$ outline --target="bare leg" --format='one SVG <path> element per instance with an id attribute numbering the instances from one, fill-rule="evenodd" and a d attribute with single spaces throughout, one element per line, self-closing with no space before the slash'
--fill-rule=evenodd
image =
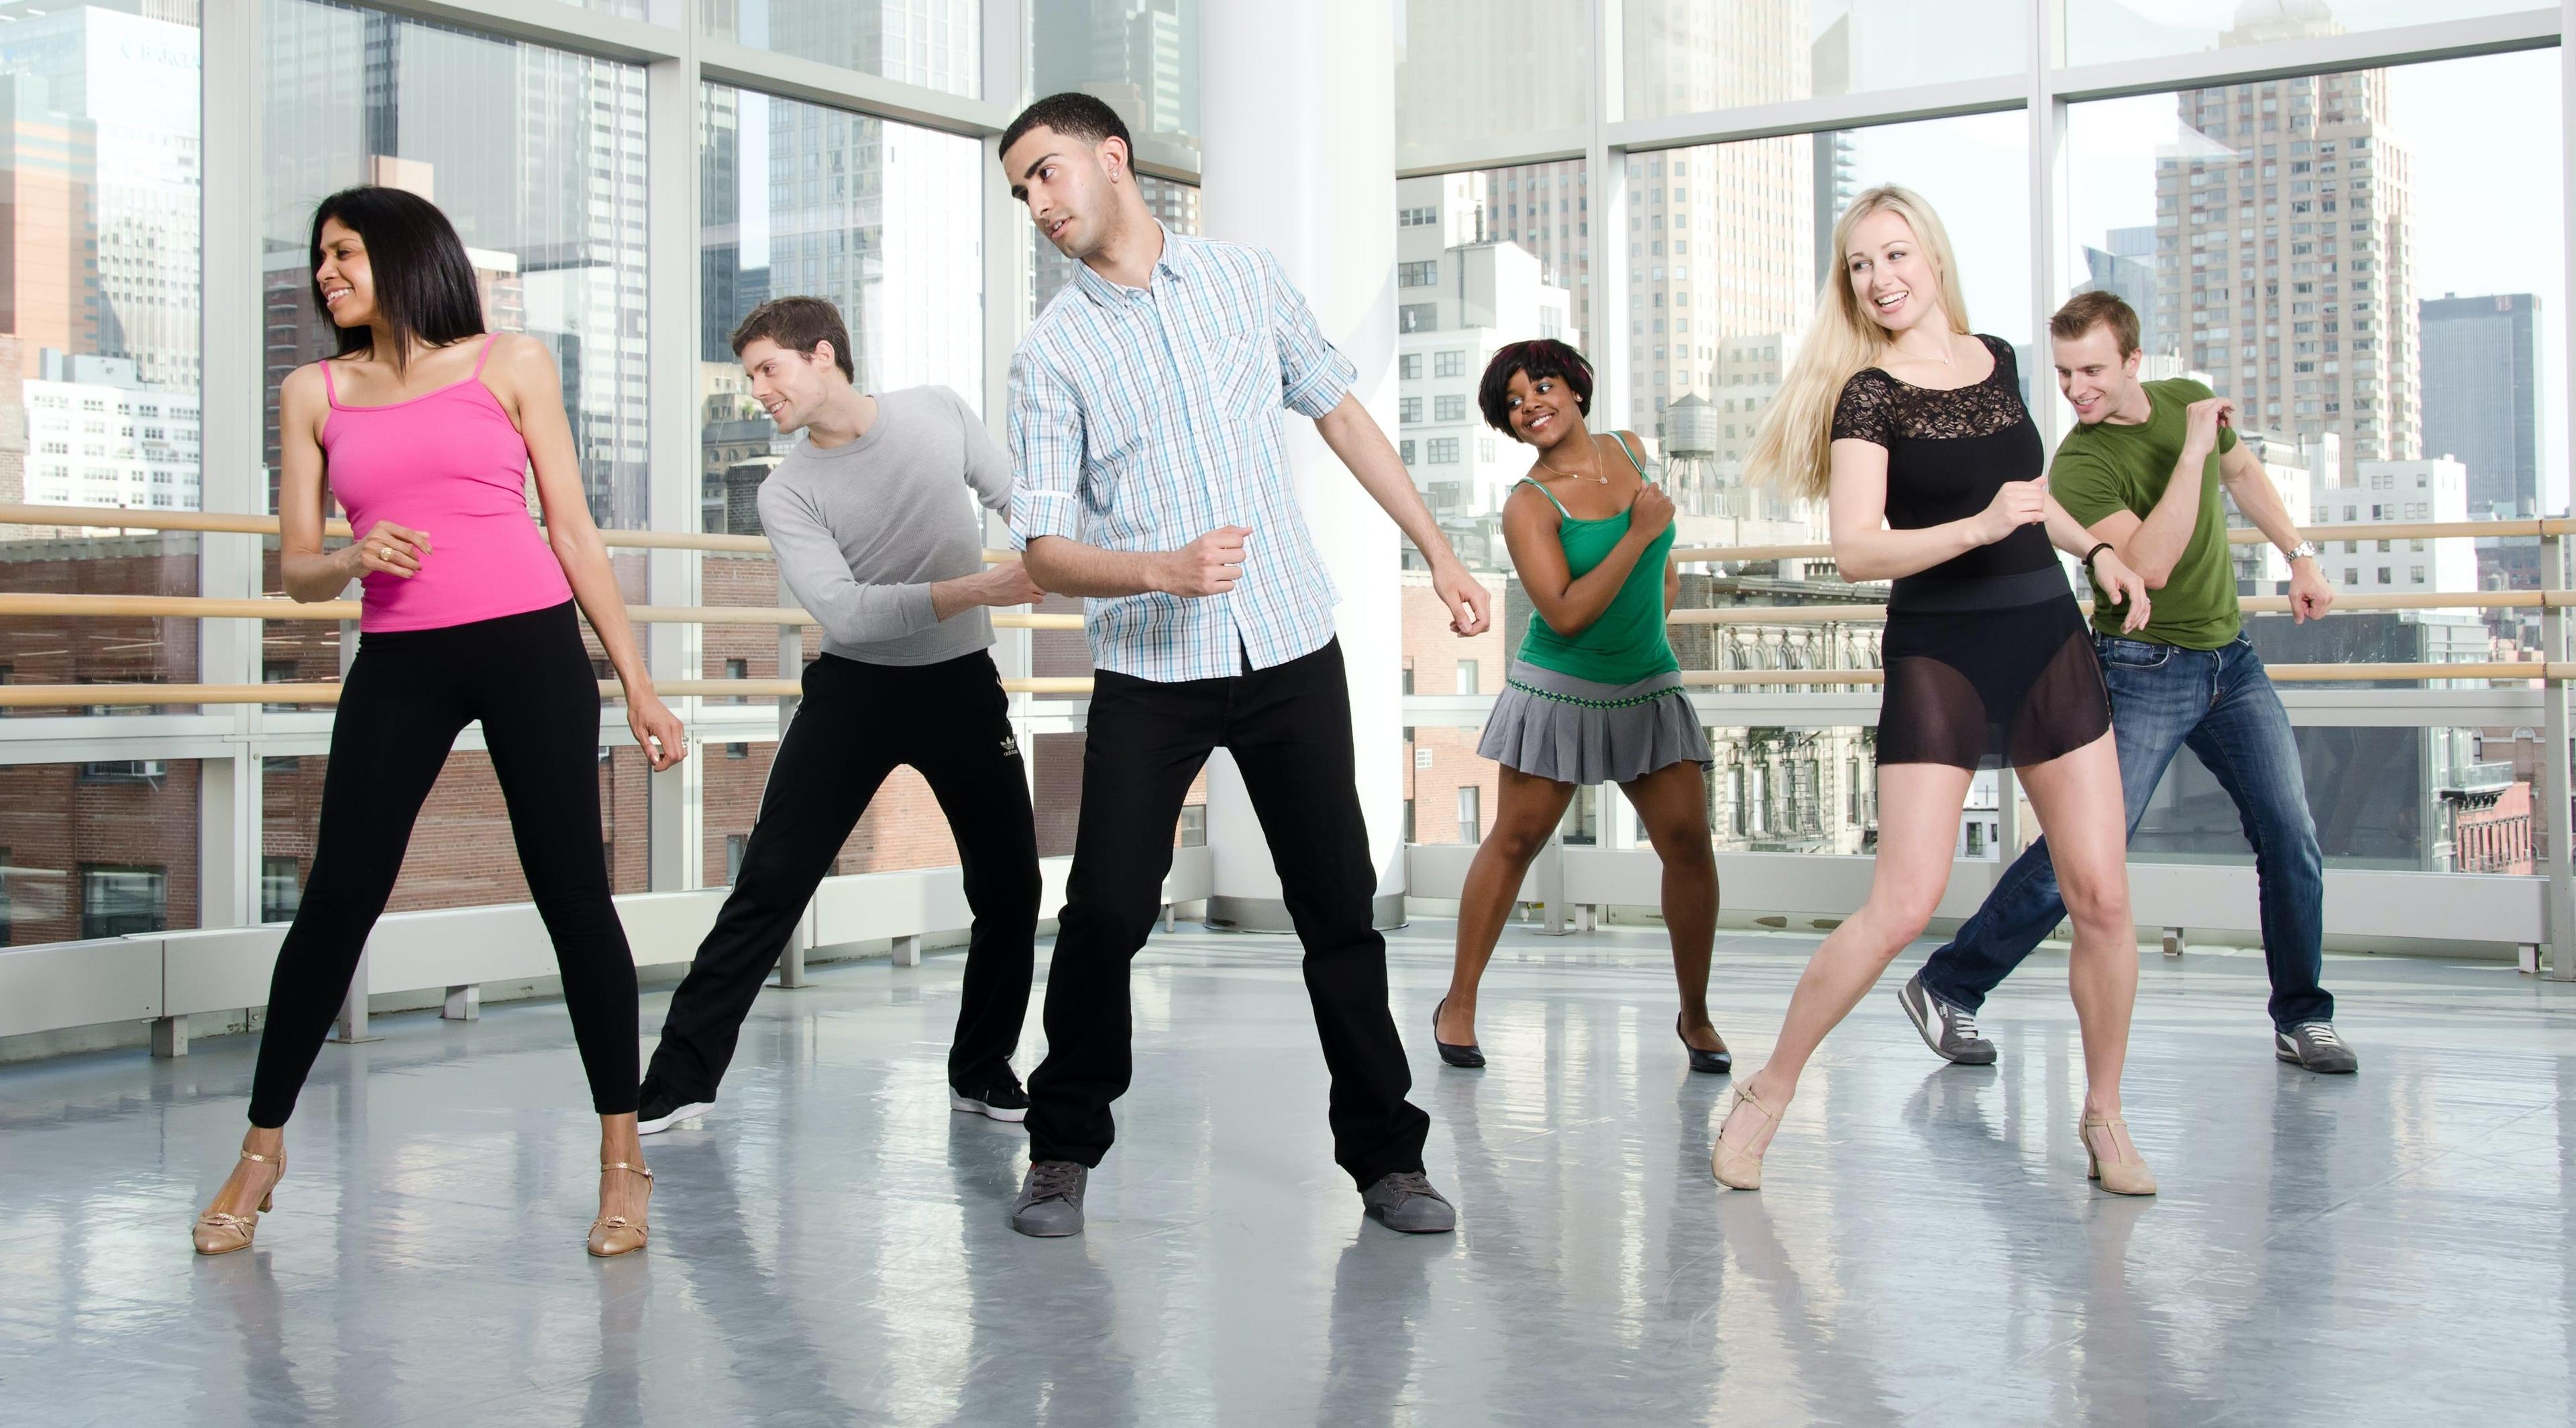
<path id="1" fill-rule="evenodd" d="M 2138 955 L 2126 873 L 2126 834 L 2119 764 L 2111 733 L 2081 749 L 2018 772 L 2047 835 L 2052 863 L 2075 931 L 2070 964 L 2070 988 L 2081 1028 L 2088 1083 L 2084 1110 L 2087 1118 L 2117 1120 L 2121 1115 L 2121 1082 L 2138 978 Z M 2135 1158 L 2124 1134 L 2115 1130 L 2091 1132 L 2113 1160 Z"/>
<path id="2" fill-rule="evenodd" d="M 1461 892 L 1453 978 L 1437 1019 L 1437 1039 L 1455 1045 L 1473 1044 L 1477 988 L 1532 860 L 1561 820 L 1573 796 L 1574 786 L 1501 767 L 1496 821 L 1474 855 Z"/>
<path id="3" fill-rule="evenodd" d="M 1711 1022 L 1705 1003 L 1720 892 L 1707 817 L 1705 775 L 1698 762 L 1674 763 L 1622 786 L 1643 822 L 1662 866 L 1661 909 L 1669 932 L 1680 999 L 1682 1036 L 1690 1046 L 1707 1052 L 1727 1049 Z"/>
<path id="4" fill-rule="evenodd" d="M 1894 957 L 1923 931 L 1946 885 L 1971 770 L 1936 764 L 1892 764 L 1879 769 L 1881 837 L 1870 895 L 1862 908 L 1831 933 L 1813 955 L 1796 988 L 1770 1062 L 1737 1085 L 1776 1116 L 1784 1114 L 1806 1064 L 1823 1039 L 1865 995 Z M 1728 1143 L 1756 1156 L 1767 1146 L 1777 1123 L 1738 1103 L 1720 1132 Z"/>
<path id="5" fill-rule="evenodd" d="M 620 1170 L 603 1170 L 600 1181 L 600 1216 L 622 1215 L 637 1224 L 646 1223 L 649 1182 L 642 1176 Z M 621 1163 L 642 1168 L 646 1164 L 640 1145 L 635 1112 L 600 1117 L 602 1132 L 600 1164 L 604 1166 Z"/>
<path id="6" fill-rule="evenodd" d="M 242 1150 L 266 1157 L 266 1163 L 244 1160 L 238 1160 L 225 1183 L 209 1206 L 210 1210 L 245 1216 L 258 1209 L 261 1201 L 280 1179 L 284 1154 L 283 1127 L 267 1128 L 252 1126 L 247 1129 L 242 1144 Z"/>

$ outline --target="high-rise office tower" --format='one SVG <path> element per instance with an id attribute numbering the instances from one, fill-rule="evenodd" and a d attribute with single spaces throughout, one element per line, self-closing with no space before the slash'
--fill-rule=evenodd
<path id="1" fill-rule="evenodd" d="M 379 183 L 411 189 L 437 203 L 478 259 L 492 328 L 537 336 L 555 357 L 594 520 L 629 529 L 646 523 L 649 402 L 646 332 L 636 321 L 646 291 L 644 70 L 538 46 L 509 44 L 373 12 L 275 0 L 264 14 L 266 264 L 275 296 L 266 340 L 271 402 L 283 373 L 322 354 L 323 326 L 303 315 L 280 321 L 299 304 L 312 204 L 346 185 Z"/>
<path id="2" fill-rule="evenodd" d="M 2151 225 L 2109 230 L 2101 247 L 2088 245 L 2083 249 L 2088 275 L 2073 291 L 2107 291 L 2122 298 L 2137 313 L 2140 325 L 2140 349 L 2151 357 L 2165 355 L 2165 337 L 2157 328 L 2158 307 L 2155 256 L 2157 229 Z M 2031 367 L 2025 354 L 2024 373 Z"/>
<path id="3" fill-rule="evenodd" d="M 52 6 L 20 3 L 0 7 L 0 78 L 6 87 L 7 153 L 11 216 L 1 224 L 13 326 L 30 354 L 42 346 L 133 361 L 136 379 L 148 387 L 193 390 L 200 380 L 200 183 L 199 46 L 193 5 L 164 0 L 153 4 Z"/>
<path id="4" fill-rule="evenodd" d="M 2425 299 L 2420 305 L 2424 453 L 2454 458 L 2466 467 L 2467 507 L 2472 515 L 2527 516 L 2541 511 L 2539 398 L 2540 358 L 2540 300 L 2530 293 Z"/>
<path id="5" fill-rule="evenodd" d="M 1031 89 L 1036 96 L 1078 90 L 1103 99 L 1127 122 L 1133 136 L 1148 147 L 1195 148 L 1198 126 L 1197 64 L 1183 62 L 1183 56 L 1194 56 L 1198 45 L 1198 0 L 1043 0 L 1030 9 Z"/>
<path id="6" fill-rule="evenodd" d="M 822 106 L 767 98 L 768 295 L 816 295 L 836 303 L 851 331 L 858 382 L 863 389 L 936 382 L 981 403 L 980 161 L 970 140 Z M 867 70 L 898 50 L 913 56 L 906 81 L 950 92 L 972 92 L 979 62 L 972 44 L 915 47 L 895 41 L 945 14 L 952 34 L 968 20 L 962 0 L 912 0 L 876 7 L 850 7 L 837 0 L 772 0 L 771 45 L 804 54 L 801 44 L 820 44 L 833 61 Z M 906 217 L 888 225 L 889 210 Z"/>
<path id="7" fill-rule="evenodd" d="M 1796 331 L 1816 292 L 1818 145 L 1833 142 L 1799 134 L 1630 157 L 1628 161 L 1628 296 L 1631 426 L 1658 439 L 1661 414 L 1671 401 L 1692 393 L 1722 404 L 1720 360 L 1726 340 Z M 1669 0 L 1659 30 L 1630 27 L 1624 57 L 1629 83 L 1654 85 L 1672 113 L 1790 101 L 1816 92 L 1813 70 L 1819 53 L 1805 0 Z M 1587 282 L 1576 282 L 1578 323 L 1592 329 Z M 1603 332 L 1595 342 L 1617 341 L 1618 333 Z"/>
<path id="8" fill-rule="evenodd" d="M 2181 121 L 2231 152 L 2223 157 L 2162 158 L 2157 170 L 2157 321 L 2189 368 L 2210 373 L 2214 389 L 2239 401 L 2242 422 L 2299 437 L 2331 431 L 2341 435 L 2346 482 L 2360 460 L 2413 460 L 2421 450 L 2408 153 L 2389 133 L 2389 75 L 2370 70 L 2196 88 L 2178 95 Z M 2223 44 L 2256 43 L 2337 29 L 2319 4 L 2247 4 Z"/>

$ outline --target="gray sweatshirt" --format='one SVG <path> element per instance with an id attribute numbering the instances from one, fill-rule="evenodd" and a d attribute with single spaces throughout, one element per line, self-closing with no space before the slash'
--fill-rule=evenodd
<path id="1" fill-rule="evenodd" d="M 934 615 L 931 584 L 981 572 L 982 530 L 966 489 L 989 510 L 1007 510 L 1012 484 L 1010 460 L 959 396 L 945 387 L 925 386 L 877 395 L 877 419 L 858 440 L 828 449 L 800 440 L 759 487 L 758 509 L 783 581 L 798 603 L 822 623 L 825 653 L 877 665 L 916 666 L 951 660 L 988 648 L 994 641 L 986 608 L 978 606 L 939 622 Z"/>

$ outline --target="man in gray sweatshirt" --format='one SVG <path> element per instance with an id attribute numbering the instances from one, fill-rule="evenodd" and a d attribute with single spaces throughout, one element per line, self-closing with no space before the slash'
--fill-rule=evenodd
<path id="1" fill-rule="evenodd" d="M 731 336 L 758 398 L 783 433 L 805 433 L 761 486 L 757 503 L 784 584 L 824 629 L 823 654 L 803 671 L 803 699 L 781 741 L 733 890 L 675 995 L 641 1092 L 638 1129 L 647 1135 L 710 1110 L 745 1015 L 823 876 L 885 778 L 901 763 L 921 772 L 951 823 L 973 916 L 963 998 L 949 1061 L 952 1108 L 1019 1122 L 1029 1103 L 1007 1059 L 1018 1042 L 1030 992 L 1040 881 L 1028 785 L 995 663 L 987 607 L 1025 605 L 1043 597 L 1015 561 L 986 568 L 975 505 L 1006 510 L 1013 482 L 1010 460 L 954 391 L 931 386 L 869 396 L 855 390 L 848 334 L 834 306 L 819 297 L 785 297 L 760 305 Z"/>

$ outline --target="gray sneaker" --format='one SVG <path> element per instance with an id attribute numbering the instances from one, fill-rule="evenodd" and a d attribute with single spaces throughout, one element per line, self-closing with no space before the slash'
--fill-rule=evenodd
<path id="1" fill-rule="evenodd" d="M 1034 1237 L 1061 1237 L 1079 1234 L 1084 1226 L 1082 1202 L 1087 1183 L 1088 1168 L 1073 1161 L 1038 1161 L 1029 1166 L 1020 1195 L 1013 1207 L 1010 1224 L 1017 1232 Z"/>
<path id="2" fill-rule="evenodd" d="M 2324 1074 L 2345 1074 L 2357 1072 L 2357 1054 L 2340 1039 L 2330 1022 L 2313 1021 L 2275 1032 L 2275 1051 L 2277 1060 L 2299 1065 L 2312 1072 Z"/>
<path id="3" fill-rule="evenodd" d="M 1456 1210 L 1429 1182 L 1422 1172 L 1401 1172 L 1388 1175 L 1361 1192 L 1366 1213 L 1391 1229 L 1407 1233 L 1445 1233 L 1455 1230 Z"/>
<path id="4" fill-rule="evenodd" d="M 1901 1005 L 1931 1050 L 1953 1063 L 1969 1065 L 1991 1065 L 1997 1060 L 1994 1044 L 1980 1037 L 1973 1013 L 1947 1003 L 1923 987 L 1919 972 L 1905 983 L 1898 994 Z"/>

